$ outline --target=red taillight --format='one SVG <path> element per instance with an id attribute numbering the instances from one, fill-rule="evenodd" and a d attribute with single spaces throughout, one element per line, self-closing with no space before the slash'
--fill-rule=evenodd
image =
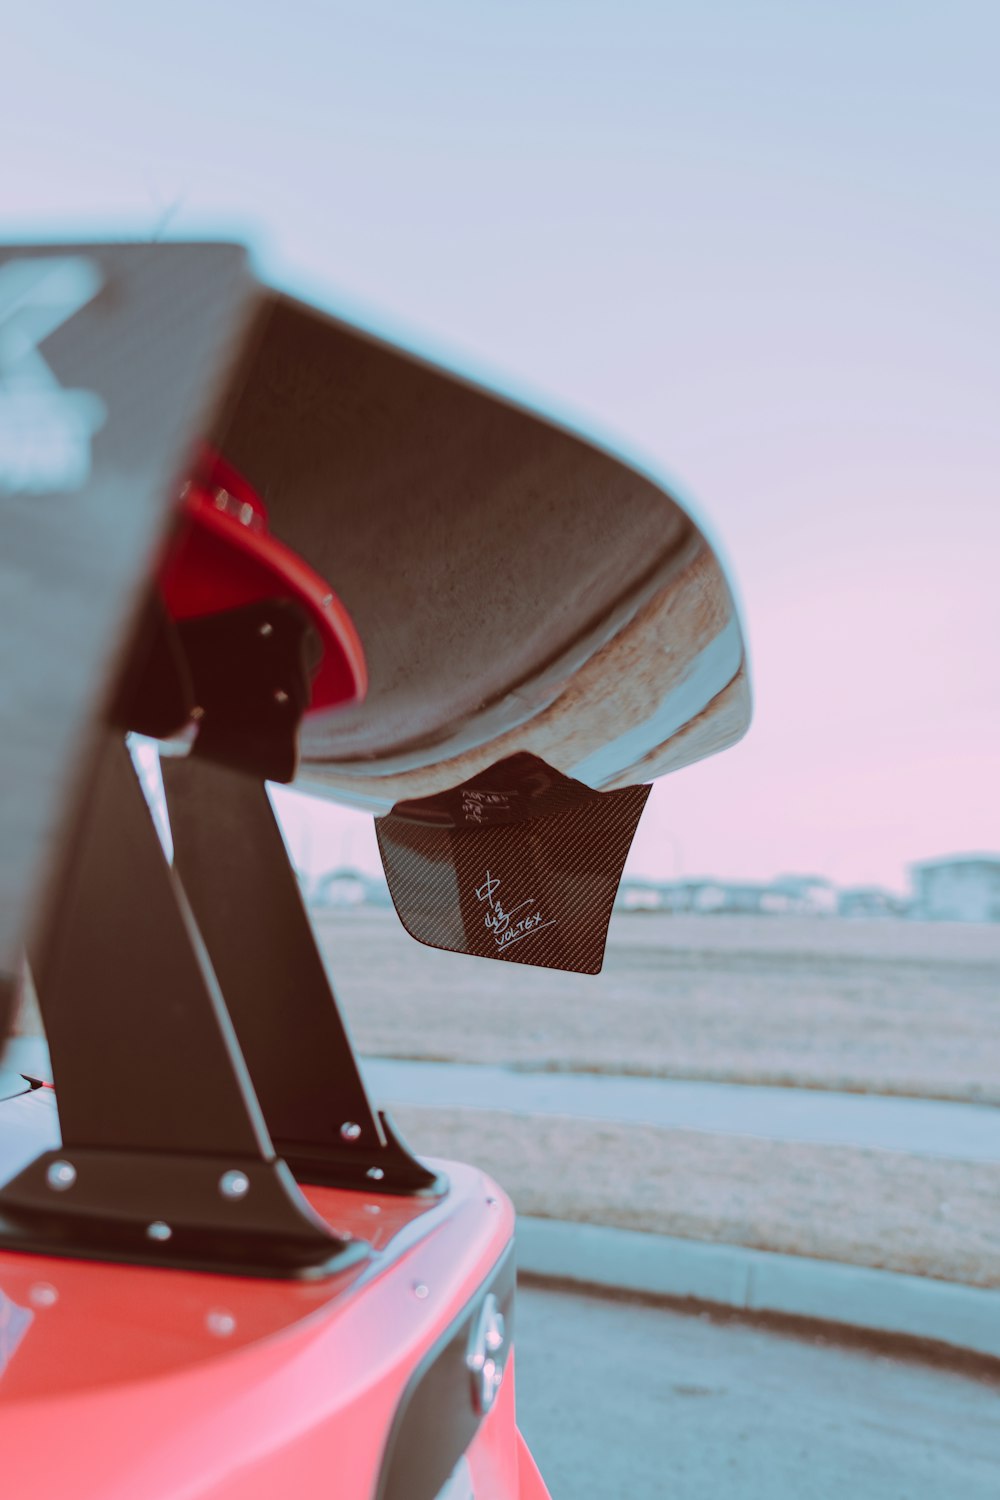
<path id="1" fill-rule="evenodd" d="M 212 449 L 203 446 L 192 476 L 182 491 L 183 514 L 179 531 L 160 568 L 159 585 L 169 614 L 176 622 L 204 618 L 268 599 L 290 600 L 304 609 L 320 638 L 324 654 L 312 684 L 310 712 L 362 700 L 368 687 L 363 648 L 347 610 L 327 582 L 290 548 L 270 533 L 266 509 L 248 481 Z"/>

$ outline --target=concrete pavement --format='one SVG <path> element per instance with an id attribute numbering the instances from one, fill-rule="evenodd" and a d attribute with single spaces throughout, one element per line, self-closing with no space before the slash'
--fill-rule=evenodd
<path id="1" fill-rule="evenodd" d="M 365 1058 L 362 1066 L 371 1094 L 380 1104 L 470 1108 L 568 1116 L 796 1142 L 907 1151 L 922 1155 L 981 1162 L 1000 1161 L 1000 1110 L 990 1106 L 811 1090 L 613 1076 L 526 1072 L 493 1066 Z"/>
<path id="2" fill-rule="evenodd" d="M 1000 1391 L 952 1370 L 889 1358 L 883 1354 L 652 1307 L 528 1286 L 520 1290 L 516 1332 L 518 1417 L 554 1500 L 787 1500 L 845 1500 L 996 1500 L 1000 1468 Z"/>
<path id="3" fill-rule="evenodd" d="M 401 1104 L 430 1107 L 455 1107 L 559 1115 L 806 1143 L 907 1151 L 921 1155 L 980 1162 L 1000 1162 L 1000 1110 L 989 1106 L 883 1096 L 860 1095 L 813 1090 L 598 1075 L 524 1072 L 501 1067 L 363 1057 L 363 1072 L 372 1097 L 382 1106 Z M 48 1076 L 47 1048 L 41 1038 L 19 1038 L 9 1043 L 4 1066 Z"/>
<path id="4" fill-rule="evenodd" d="M 585 1286 L 629 1291 L 680 1303 L 694 1301 L 732 1310 L 823 1322 L 978 1354 L 1000 1365 L 1000 1291 L 808 1257 L 756 1250 L 733 1244 L 707 1243 L 609 1226 L 518 1216 L 517 1260 L 521 1270 L 554 1282 L 575 1282 Z"/>

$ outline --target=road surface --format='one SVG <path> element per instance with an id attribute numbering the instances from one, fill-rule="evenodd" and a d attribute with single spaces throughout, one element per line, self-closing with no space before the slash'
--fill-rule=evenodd
<path id="1" fill-rule="evenodd" d="M 1000 1389 L 963 1373 L 861 1350 L 648 1306 L 534 1287 L 521 1287 L 516 1335 L 519 1422 L 555 1500 L 803 1500 L 995 1500 L 1000 1491 Z"/>

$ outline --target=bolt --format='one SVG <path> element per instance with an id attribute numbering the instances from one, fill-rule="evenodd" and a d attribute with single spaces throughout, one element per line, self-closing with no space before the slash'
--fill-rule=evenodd
<path id="1" fill-rule="evenodd" d="M 491 1353 L 496 1353 L 503 1345 L 505 1337 L 505 1321 L 502 1314 L 496 1313 L 495 1322 L 488 1328 L 485 1336 L 486 1346 Z"/>
<path id="2" fill-rule="evenodd" d="M 172 1236 L 172 1231 L 169 1225 L 162 1221 L 154 1221 L 148 1225 L 146 1232 L 148 1238 L 157 1242 L 167 1242 Z"/>
<path id="3" fill-rule="evenodd" d="M 274 699 L 277 703 L 282 704 L 286 703 L 288 700 L 288 693 L 280 689 L 275 691 L 274 695 Z"/>
<path id="4" fill-rule="evenodd" d="M 64 1191 L 72 1187 L 77 1179 L 77 1171 L 71 1163 L 65 1160 L 56 1160 L 49 1165 L 46 1175 L 48 1185 L 55 1191 Z"/>
<path id="5" fill-rule="evenodd" d="M 48 1307 L 54 1305 L 58 1300 L 58 1293 L 55 1287 L 48 1283 L 35 1283 L 30 1289 L 29 1296 L 32 1305 L 38 1307 Z"/>
<path id="6" fill-rule="evenodd" d="M 383 1180 L 385 1174 L 383 1169 L 378 1167 L 370 1167 L 366 1174 L 368 1178 L 374 1181 L 379 1181 Z"/>
<path id="7" fill-rule="evenodd" d="M 270 637 L 273 633 L 273 625 L 269 622 L 264 622 L 259 626 L 258 631 L 259 635 L 263 637 Z"/>
<path id="8" fill-rule="evenodd" d="M 217 509 L 224 512 L 228 507 L 230 498 L 229 493 L 225 488 L 220 488 L 215 491 L 214 499 L 214 503 Z"/>
<path id="9" fill-rule="evenodd" d="M 360 1137 L 362 1133 L 361 1126 L 355 1122 L 347 1121 L 340 1125 L 340 1134 L 343 1140 L 347 1142 L 356 1142 Z"/>
<path id="10" fill-rule="evenodd" d="M 223 1196 L 232 1200 L 242 1199 L 250 1189 L 250 1181 L 246 1173 L 237 1169 L 226 1171 L 221 1177 L 219 1183 L 219 1189 Z"/>
<path id="11" fill-rule="evenodd" d="M 429 1287 L 424 1283 L 418 1282 L 413 1285 L 413 1293 L 418 1299 L 423 1300 L 427 1298 L 429 1294 Z"/>
<path id="12" fill-rule="evenodd" d="M 245 501 L 240 507 L 238 514 L 239 521 L 245 526 L 249 526 L 254 518 L 254 510 L 252 505 Z"/>
<path id="13" fill-rule="evenodd" d="M 228 1337 L 236 1330 L 236 1320 L 232 1313 L 224 1309 L 212 1309 L 207 1314 L 205 1320 L 205 1326 L 210 1333 L 217 1337 Z"/>

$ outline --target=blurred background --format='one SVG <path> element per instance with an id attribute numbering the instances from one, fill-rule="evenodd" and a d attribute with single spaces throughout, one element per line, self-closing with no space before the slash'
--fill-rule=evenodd
<path id="1" fill-rule="evenodd" d="M 236 237 L 249 243 L 261 277 L 577 423 L 666 479 L 697 509 L 732 565 L 749 639 L 756 720 L 739 747 L 655 785 L 628 863 L 601 979 L 490 963 L 415 947 L 390 913 L 370 819 L 282 788 L 273 794 L 374 1095 L 393 1104 L 416 1149 L 476 1161 L 503 1182 L 522 1217 L 521 1265 L 531 1267 L 531 1226 L 641 1231 L 692 1254 L 703 1243 L 787 1265 L 884 1272 L 870 1306 L 890 1308 L 894 1272 L 948 1294 L 1000 1295 L 1000 810 L 998 802 L 1000 251 L 1000 8 L 991 0 L 881 0 L 818 6 L 795 0 L 550 0 L 197 4 L 35 3 L 5 13 L 0 40 L 0 239 Z M 628 1493 L 659 1496 L 668 1465 L 677 1497 L 718 1494 L 994 1495 L 1000 1432 L 956 1375 L 896 1399 L 886 1358 L 850 1375 L 800 1377 L 790 1343 L 767 1345 L 785 1384 L 762 1378 L 763 1347 L 747 1369 L 706 1325 L 703 1384 L 690 1326 L 642 1321 L 632 1342 L 574 1304 L 580 1407 L 564 1401 L 566 1330 L 526 1343 L 548 1314 L 530 1301 L 518 1371 L 521 1418 L 555 1494 L 618 1494 L 625 1463 L 644 1467 Z M 17 1045 L 28 1060 L 43 1056 L 38 1015 L 25 1003 Z M 845 1313 L 820 1278 L 817 1304 L 834 1321 Z M 156 753 L 137 752 L 155 802 Z M 843 1392 L 872 1390 L 856 1411 L 841 1412 Z M 661 1360 L 666 1346 L 682 1351 L 676 1381 Z M 726 1382 L 746 1392 L 748 1416 L 734 1410 Z"/>
<path id="2" fill-rule="evenodd" d="M 5 238 L 227 234 L 248 240 L 262 275 L 582 422 L 674 481 L 709 523 L 736 572 L 750 640 L 757 720 L 744 745 L 655 788 L 628 869 L 656 880 L 765 882 L 789 872 L 912 899 L 911 861 L 1000 849 L 996 683 L 1000 306 L 996 285 L 1000 125 L 995 73 L 1000 14 L 991 3 L 802 6 L 791 0 L 625 3 L 322 3 L 79 7 L 42 0 L 5 16 L 0 104 L 0 227 Z M 369 819 L 279 793 L 292 853 L 311 884 L 337 866 L 379 870 Z"/>

